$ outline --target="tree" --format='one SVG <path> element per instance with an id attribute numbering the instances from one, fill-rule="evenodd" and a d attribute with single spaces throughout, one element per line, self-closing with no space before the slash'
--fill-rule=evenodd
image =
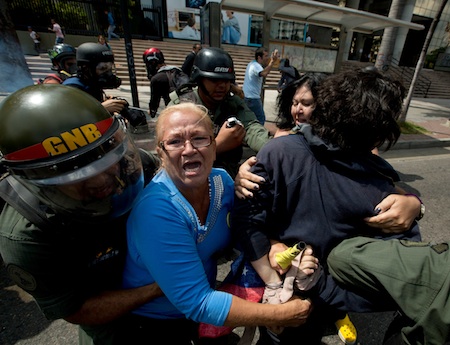
<path id="1" fill-rule="evenodd" d="M 417 84 L 418 77 L 422 69 L 423 65 L 429 45 L 433 36 L 435 30 L 448 0 L 443 0 L 430 27 L 428 32 L 418 61 L 415 70 L 408 92 L 403 108 L 402 113 L 399 119 L 399 122 L 405 122 L 407 113 L 412 97 L 414 90 L 416 82 Z"/>
<path id="2" fill-rule="evenodd" d="M 15 29 L 8 11 L 8 6 L 6 0 L 0 0 L 0 69 L 1 73 L 0 84 L 0 92 L 10 93 L 29 85 L 33 85 L 33 81 L 21 47 Z"/>
<path id="3" fill-rule="evenodd" d="M 384 29 L 384 31 L 381 43 L 375 64 L 375 67 L 379 69 L 384 71 L 388 69 L 391 64 L 393 52 L 395 44 L 398 28 L 396 27 L 389 27 Z M 403 12 L 406 2 L 406 0 L 393 0 L 390 9 L 388 17 L 391 18 L 398 19 L 399 15 Z"/>

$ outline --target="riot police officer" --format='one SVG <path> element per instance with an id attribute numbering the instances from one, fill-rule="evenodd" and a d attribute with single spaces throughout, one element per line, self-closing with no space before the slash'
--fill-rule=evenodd
<path id="1" fill-rule="evenodd" d="M 243 147 L 244 143 L 252 150 L 256 152 L 271 138 L 269 131 L 257 121 L 255 114 L 248 108 L 242 98 L 231 92 L 235 79 L 235 73 L 233 61 L 229 53 L 220 48 L 204 48 L 197 53 L 191 73 L 191 81 L 198 85 L 193 90 L 180 95 L 176 92 L 170 93 L 171 105 L 184 100 L 190 100 L 203 105 L 207 108 L 214 123 L 217 148 L 217 157 L 214 166 L 224 168 L 234 178 L 238 170 L 239 164 L 243 156 Z M 228 118 L 236 118 L 237 121 L 232 121 L 228 124 Z"/>
<path id="2" fill-rule="evenodd" d="M 42 80 L 40 80 L 40 83 L 46 83 L 61 84 L 65 80 L 70 77 L 74 76 L 77 72 L 76 53 L 76 49 L 72 46 L 68 44 L 60 43 L 62 44 L 56 44 L 53 48 L 48 51 L 48 54 L 52 63 L 51 69 L 56 73 L 51 73 Z"/>
<path id="3" fill-rule="evenodd" d="M 119 88 L 121 81 L 114 72 L 114 55 L 112 51 L 105 46 L 91 42 L 87 42 L 80 45 L 76 52 L 76 58 L 78 67 L 76 76 L 67 79 L 62 84 L 78 88 L 90 94 L 103 104 L 104 107 L 112 114 L 117 113 L 121 113 L 128 103 L 124 100 L 111 97 L 105 94 L 104 89 L 110 89 Z"/>
<path id="4" fill-rule="evenodd" d="M 0 215 L 0 253 L 10 277 L 19 286 L 32 295 L 47 318 L 53 320 L 61 318 L 81 326 L 83 337 L 89 336 L 97 344 L 113 344 L 116 329 L 120 326 L 120 317 L 162 293 L 155 284 L 131 290 L 121 290 L 121 280 L 126 248 L 125 234 L 127 217 L 135 197 L 151 179 L 159 164 L 156 157 L 137 148 L 130 137 L 129 132 L 120 117 L 111 115 L 99 102 L 85 92 L 62 85 L 41 84 L 27 87 L 13 93 L 0 103 L 0 140 L 1 164 L 7 170 L 0 181 L 0 195 L 5 202 Z"/>

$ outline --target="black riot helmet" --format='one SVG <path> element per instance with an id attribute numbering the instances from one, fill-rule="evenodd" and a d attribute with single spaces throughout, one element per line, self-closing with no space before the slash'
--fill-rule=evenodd
<path id="1" fill-rule="evenodd" d="M 75 74 L 77 70 L 76 57 L 76 49 L 72 46 L 68 44 L 60 43 L 62 44 L 56 44 L 53 48 L 48 51 L 48 54 L 52 63 L 52 67 L 51 69 L 59 72 L 63 70 L 71 74 Z M 71 60 L 70 66 L 66 65 L 67 60 Z"/>
<path id="2" fill-rule="evenodd" d="M 71 216 L 81 220 L 94 221 L 93 219 L 115 218 L 129 211 L 137 194 L 144 186 L 143 170 L 139 152 L 128 134 L 126 126 L 119 117 L 113 116 L 95 99 L 87 93 L 76 88 L 61 85 L 47 84 L 40 84 L 26 87 L 11 94 L 0 103 L 0 162 L 14 178 L 54 212 Z"/>
<path id="3" fill-rule="evenodd" d="M 107 47 L 98 43 L 88 42 L 82 44 L 78 47 L 76 57 L 79 68 L 78 71 L 78 76 L 83 80 L 89 84 L 97 84 L 100 88 L 105 89 L 116 88 L 120 86 L 121 80 L 115 75 L 114 56 L 113 52 Z"/>
<path id="4" fill-rule="evenodd" d="M 95 65 L 100 62 L 114 62 L 114 55 L 112 51 L 107 47 L 103 45 L 97 43 L 91 42 L 87 42 L 80 45 L 77 50 L 76 56 L 78 65 L 83 65 L 88 64 Z"/>
<path id="5" fill-rule="evenodd" d="M 229 53 L 220 48 L 209 47 L 211 48 L 204 48 L 198 52 L 195 58 L 191 74 L 191 80 L 198 83 L 198 79 L 202 77 L 216 79 L 225 79 L 234 82 L 235 80 L 235 73 L 233 61 Z"/>

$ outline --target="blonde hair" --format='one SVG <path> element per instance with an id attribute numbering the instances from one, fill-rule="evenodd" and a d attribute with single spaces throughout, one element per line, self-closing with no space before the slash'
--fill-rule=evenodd
<path id="1" fill-rule="evenodd" d="M 199 120 L 197 123 L 205 122 L 206 128 L 211 131 L 211 135 L 214 136 L 214 124 L 209 116 L 207 108 L 202 105 L 198 105 L 190 102 L 185 102 L 169 106 L 164 109 L 158 117 L 155 128 L 156 132 L 155 139 L 156 137 L 157 146 L 162 139 L 164 132 L 166 129 L 163 124 L 165 121 L 163 120 L 176 112 L 188 112 L 193 113 L 199 116 Z"/>

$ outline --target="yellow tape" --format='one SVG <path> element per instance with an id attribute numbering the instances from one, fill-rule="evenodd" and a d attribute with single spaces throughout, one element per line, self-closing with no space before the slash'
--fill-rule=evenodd
<path id="1" fill-rule="evenodd" d="M 275 258 L 278 264 L 284 269 L 286 269 L 291 264 L 292 260 L 306 248 L 306 243 L 304 242 L 300 242 L 282 252 L 275 254 Z"/>

